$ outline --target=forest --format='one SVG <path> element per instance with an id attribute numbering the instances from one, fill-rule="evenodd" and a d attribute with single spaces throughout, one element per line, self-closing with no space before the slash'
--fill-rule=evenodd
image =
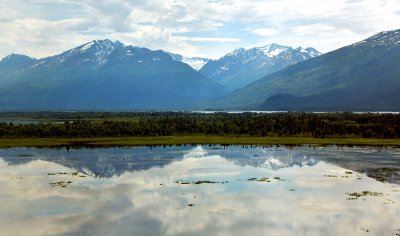
<path id="1" fill-rule="evenodd" d="M 332 113 L 230 113 L 223 112 L 217 113 L 169 112 L 53 112 L 15 113 L 0 113 L 0 138 L 78 138 L 107 137 L 140 137 L 163 136 L 204 135 L 230 136 L 275 137 L 303 137 L 326 138 L 352 138 L 356 137 L 371 138 L 400 138 L 400 114 L 388 113 L 384 114 L 372 113 L 352 113 L 348 112 Z M 21 120 L 35 120 L 35 123 L 25 123 L 9 122 L 16 119 Z"/>

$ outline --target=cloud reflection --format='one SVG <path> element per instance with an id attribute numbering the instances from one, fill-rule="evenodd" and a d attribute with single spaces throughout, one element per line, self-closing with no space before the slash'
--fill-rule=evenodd
<path id="1" fill-rule="evenodd" d="M 348 170 L 322 161 L 311 165 L 287 165 L 279 169 L 257 168 L 251 165 L 237 165 L 228 158 L 223 158 L 224 150 L 207 150 L 199 146 L 180 153 L 185 156 L 161 167 L 157 166 L 142 171 L 128 172 L 108 178 L 82 177 L 70 174 L 48 175 L 50 173 L 70 173 L 76 170 L 52 162 L 37 160 L 18 165 L 10 165 L 2 159 L 0 163 L 0 209 L 0 234 L 41 235 L 229 235 L 323 235 L 364 234 L 363 228 L 376 235 L 393 234 L 399 226 L 398 220 L 400 216 L 400 187 L 381 183 L 355 173 L 347 174 Z M 382 192 L 384 197 L 369 196 L 353 201 L 346 200 L 346 192 L 360 192 L 365 190 Z M 177 180 L 193 181 L 208 180 L 217 182 L 228 181 L 227 183 L 178 185 Z M 49 182 L 73 181 L 68 187 L 50 187 Z M 251 178 L 268 177 L 272 182 L 247 181 Z M 265 154 L 265 149 L 249 151 L 254 158 L 254 153 Z M 387 198 L 392 199 L 395 203 L 385 204 Z M 283 163 L 283 159 L 277 159 Z"/>

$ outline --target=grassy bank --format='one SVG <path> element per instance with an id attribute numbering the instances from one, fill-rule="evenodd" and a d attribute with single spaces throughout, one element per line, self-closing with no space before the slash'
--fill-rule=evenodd
<path id="1" fill-rule="evenodd" d="M 87 146 L 94 147 L 117 146 L 131 146 L 154 145 L 168 145 L 191 144 L 211 144 L 234 145 L 302 145 L 306 144 L 321 145 L 352 145 L 385 146 L 396 146 L 400 147 L 400 139 L 377 139 L 355 138 L 309 138 L 287 137 L 256 137 L 238 136 L 234 137 L 220 136 L 167 136 L 163 137 L 126 137 L 104 138 L 30 138 L 8 139 L 0 139 L 0 148 L 19 147 L 48 147 Z"/>

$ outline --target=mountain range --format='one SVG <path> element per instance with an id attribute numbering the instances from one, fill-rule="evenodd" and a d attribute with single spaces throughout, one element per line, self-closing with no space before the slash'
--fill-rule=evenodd
<path id="1" fill-rule="evenodd" d="M 400 29 L 391 31 L 382 32 L 364 40 L 305 61 L 298 63 L 266 76 L 241 89 L 234 91 L 223 98 L 213 102 L 213 108 L 228 109 L 282 110 L 287 111 L 295 110 L 300 111 L 399 111 L 400 104 Z"/>
<path id="2" fill-rule="evenodd" d="M 61 110 L 102 109 L 106 110 L 145 109 L 178 109 L 198 100 L 215 98 L 223 94 L 224 88 L 217 83 L 206 78 L 186 64 L 172 59 L 168 53 L 161 51 L 152 51 L 145 48 L 126 46 L 117 41 L 113 42 L 109 40 L 96 40 L 57 55 L 38 60 L 21 55 L 11 55 L 3 59 L 0 63 L 0 110 Z"/>
<path id="3" fill-rule="evenodd" d="M 322 54 L 313 48 L 308 48 L 304 49 L 300 47 L 295 49 L 291 47 L 279 45 L 274 43 L 266 46 L 253 48 L 249 49 L 239 48 L 217 60 L 212 60 L 206 63 L 200 70 L 203 75 L 212 80 L 216 81 L 227 88 L 230 91 L 243 87 L 266 75 L 274 72 L 293 64 L 321 55 Z"/>
<path id="4" fill-rule="evenodd" d="M 312 48 L 293 48 L 276 44 L 248 49 L 239 48 L 217 60 L 210 60 L 205 58 L 187 57 L 169 52 L 125 45 L 118 41 L 96 40 L 53 56 L 37 59 L 22 55 L 12 54 L 0 60 L 0 110 L 196 110 L 200 109 L 237 110 L 267 110 L 336 111 L 340 110 L 361 111 L 399 111 L 400 105 L 400 30 L 394 30 L 379 33 L 360 42 L 323 54 Z"/>

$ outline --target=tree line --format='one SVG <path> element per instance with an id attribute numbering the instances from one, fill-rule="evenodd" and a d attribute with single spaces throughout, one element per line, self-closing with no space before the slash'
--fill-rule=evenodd
<path id="1" fill-rule="evenodd" d="M 25 118 L 33 116 L 51 118 L 64 121 L 60 123 L 45 122 L 36 124 L 17 124 L 10 122 L 0 122 L 0 138 L 17 138 L 28 137 L 49 138 L 62 137 L 66 138 L 81 137 L 117 137 L 140 136 L 165 136 L 198 135 L 215 135 L 234 136 L 238 135 L 253 136 L 280 136 L 303 137 L 315 137 L 319 138 L 330 137 L 354 137 L 377 138 L 400 138 L 400 114 L 385 114 L 367 113 L 359 114 L 347 112 L 337 113 L 240 113 L 236 114 L 226 113 L 214 113 L 210 114 L 177 112 L 129 113 L 45 113 L 23 114 Z"/>

